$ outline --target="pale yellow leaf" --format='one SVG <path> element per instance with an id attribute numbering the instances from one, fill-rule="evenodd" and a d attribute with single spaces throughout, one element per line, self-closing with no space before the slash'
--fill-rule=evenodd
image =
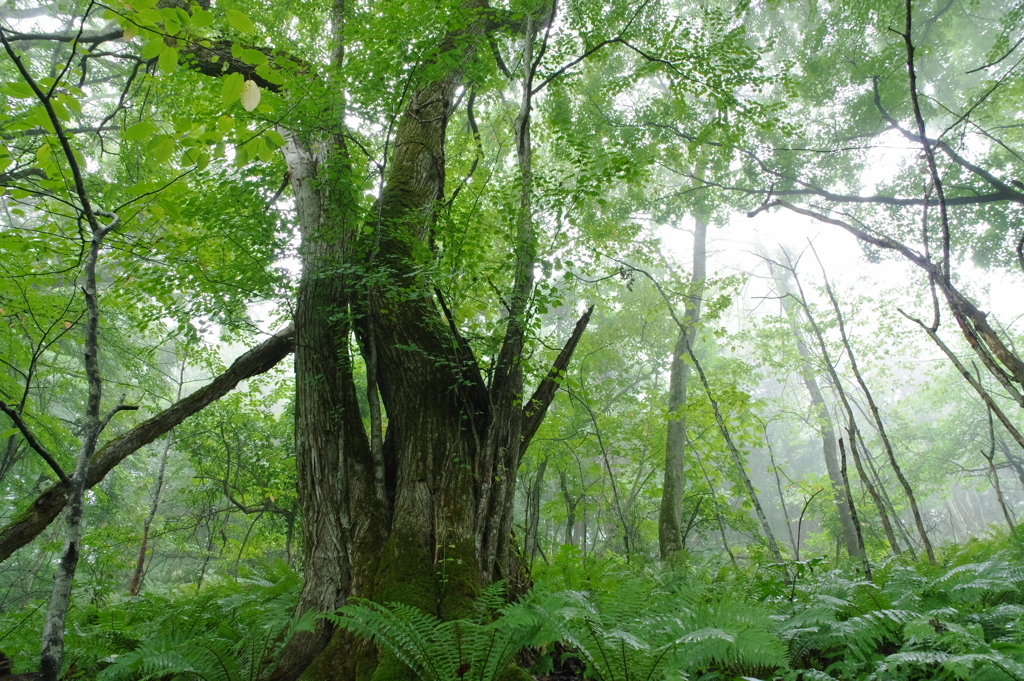
<path id="1" fill-rule="evenodd" d="M 253 80 L 246 80 L 243 85 L 240 96 L 241 104 L 246 111 L 253 111 L 259 103 L 261 94 L 258 86 Z"/>
<path id="2" fill-rule="evenodd" d="M 66 329 L 70 329 L 72 326 L 72 324 L 70 322 L 66 321 L 64 322 L 64 326 Z"/>

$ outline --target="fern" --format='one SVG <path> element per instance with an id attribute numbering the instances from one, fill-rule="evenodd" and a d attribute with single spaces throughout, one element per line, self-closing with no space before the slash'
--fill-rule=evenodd
<path id="1" fill-rule="evenodd" d="M 679 585 L 672 589 L 634 577 L 620 575 L 616 588 L 599 594 L 576 591 L 564 591 L 533 596 L 535 607 L 547 613 L 546 618 L 560 640 L 569 645 L 584 662 L 590 675 L 603 681 L 640 680 L 724 672 L 731 677 L 770 673 L 786 664 L 784 647 L 771 630 L 773 626 L 768 607 L 716 592 L 705 585 L 692 586 Z"/>
<path id="2" fill-rule="evenodd" d="M 485 621 L 503 599 L 503 588 L 500 584 L 487 590 L 476 602 L 479 621 L 465 620 L 444 621 L 415 607 L 399 603 L 380 604 L 369 601 L 355 601 L 324 617 L 364 638 L 372 640 L 392 653 L 423 681 L 493 681 L 503 673 L 512 659 L 524 645 L 531 642 L 543 625 L 530 607 L 507 608 L 493 621 Z"/>
<path id="3" fill-rule="evenodd" d="M 178 596 L 172 608 L 167 598 L 147 596 L 125 600 L 123 614 L 116 620 L 143 632 L 139 643 L 128 649 L 109 650 L 107 660 L 113 661 L 95 677 L 104 681 L 141 681 L 147 679 L 160 679 L 222 681 L 256 681 L 270 668 L 277 653 L 289 637 L 297 631 L 312 628 L 315 618 L 311 615 L 294 622 L 291 616 L 298 593 L 299 579 L 289 567 L 270 567 L 265 574 L 214 585 L 196 594 Z M 105 613 L 96 618 L 94 626 L 98 629 L 110 624 L 110 615 Z"/>

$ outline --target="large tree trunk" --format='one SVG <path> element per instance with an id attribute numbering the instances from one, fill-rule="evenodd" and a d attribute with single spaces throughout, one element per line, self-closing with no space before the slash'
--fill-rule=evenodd
<path id="1" fill-rule="evenodd" d="M 470 348 L 426 272 L 434 256 L 430 246 L 435 208 L 444 197 L 446 128 L 465 67 L 484 31 L 483 2 L 470 0 L 459 11 L 466 13 L 465 27 L 446 36 L 428 73 L 439 74 L 435 80 L 416 83 L 395 133 L 394 150 L 382 194 L 356 238 L 346 206 L 347 161 L 341 136 L 318 153 L 293 136 L 286 150 L 302 231 L 303 274 L 296 314 L 297 452 L 305 545 L 305 585 L 298 611 L 333 610 L 350 595 L 409 604 L 448 619 L 467 616 L 482 586 L 495 579 L 519 577 L 510 542 L 515 479 L 521 456 L 541 421 L 591 313 L 587 311 L 532 398 L 524 404 L 522 358 L 534 266 L 529 161 L 529 73 L 516 134 L 524 197 L 516 229 L 516 276 L 503 343 L 495 362 L 492 385 L 486 386 Z M 318 679 L 409 679 L 411 672 L 392 654 L 377 655 L 371 648 L 324 626 L 293 638 L 284 651 L 273 679 Z M 371 446 L 358 412 L 348 348 L 354 330 L 386 412 L 387 428 L 380 448 Z"/>
<path id="2" fill-rule="evenodd" d="M 664 483 L 658 524 L 660 555 L 663 561 L 682 551 L 684 539 L 682 528 L 682 511 L 685 482 L 684 455 L 687 442 L 686 432 L 687 426 L 686 418 L 682 413 L 687 401 L 687 386 L 690 366 L 687 360 L 687 348 L 692 346 L 699 321 L 706 274 L 706 242 L 707 224 L 698 218 L 695 225 L 693 249 L 693 265 L 689 295 L 686 302 L 684 316 L 686 326 L 679 331 L 679 337 L 673 351 L 670 378 Z"/>

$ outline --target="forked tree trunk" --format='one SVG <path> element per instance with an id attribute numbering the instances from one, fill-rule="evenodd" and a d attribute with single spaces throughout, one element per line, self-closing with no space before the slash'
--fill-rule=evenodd
<path id="1" fill-rule="evenodd" d="M 685 455 L 687 422 L 683 412 L 687 399 L 687 387 L 690 368 L 687 350 L 693 343 L 699 321 L 706 274 L 706 243 L 707 223 L 697 218 L 694 233 L 692 276 L 684 313 L 685 327 L 679 330 L 679 336 L 673 352 L 670 375 L 664 481 L 658 523 L 660 558 L 665 561 L 683 549 L 684 539 L 682 527 L 683 497 L 685 486 Z"/>
<path id="2" fill-rule="evenodd" d="M 354 185 L 340 132 L 332 142 L 316 149 L 292 135 L 286 150 L 302 231 L 303 274 L 296 317 L 296 450 L 304 530 L 305 584 L 298 611 L 333 610 L 350 595 L 414 605 L 445 619 L 467 616 L 482 585 L 497 579 L 521 580 L 510 542 L 516 474 L 523 452 L 539 425 L 591 314 L 587 311 L 532 398 L 524 404 L 522 358 L 533 282 L 534 248 L 529 133 L 530 71 L 524 79 L 524 98 L 515 131 L 522 186 L 520 213 L 515 222 L 515 279 L 503 342 L 495 361 L 491 386 L 486 386 L 471 349 L 425 271 L 433 258 L 430 244 L 435 208 L 444 197 L 446 128 L 463 72 L 484 32 L 483 1 L 469 0 L 458 12 L 464 12 L 464 27 L 446 36 L 430 69 L 437 80 L 416 83 L 395 133 L 392 159 L 380 199 L 357 231 L 349 207 Z M 284 649 L 273 680 L 304 678 L 322 680 L 354 678 L 393 681 L 411 678 L 411 671 L 393 655 L 382 654 L 321 623 L 316 631 L 295 636 Z M 358 412 L 348 347 L 354 331 L 383 401 L 388 427 L 379 451 L 371 445 Z M 532 29 L 529 21 L 524 64 L 531 65 Z"/>

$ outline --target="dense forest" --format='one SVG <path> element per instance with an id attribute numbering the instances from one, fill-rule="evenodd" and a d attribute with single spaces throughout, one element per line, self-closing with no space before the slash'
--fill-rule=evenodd
<path id="1" fill-rule="evenodd" d="M 331 681 L 841 679 L 1024 679 L 1024 399 L 1024 121 L 1024 1 L 608 0 L 0 0 L 0 679 Z"/>

